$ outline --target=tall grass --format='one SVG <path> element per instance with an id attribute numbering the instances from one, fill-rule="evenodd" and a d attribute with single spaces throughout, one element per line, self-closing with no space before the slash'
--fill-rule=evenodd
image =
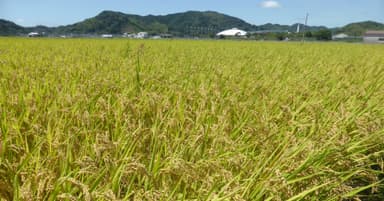
<path id="1" fill-rule="evenodd" d="M 382 200 L 384 192 L 383 179 L 384 137 L 384 46 L 353 44 L 323 43 L 272 43 L 217 41 L 140 41 L 109 40 L 73 39 L 28 39 L 0 38 L 0 200 L 235 200 Z"/>

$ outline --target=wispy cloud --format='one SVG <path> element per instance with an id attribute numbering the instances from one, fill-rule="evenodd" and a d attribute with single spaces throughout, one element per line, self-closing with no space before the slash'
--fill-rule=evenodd
<path id="1" fill-rule="evenodd" d="M 16 22 L 21 23 L 23 23 L 25 20 L 21 18 L 18 18 L 16 21 Z"/>
<path id="2" fill-rule="evenodd" d="M 280 3 L 274 0 L 267 0 L 265 1 L 264 1 L 260 3 L 261 7 L 266 8 L 276 8 L 281 7 Z"/>

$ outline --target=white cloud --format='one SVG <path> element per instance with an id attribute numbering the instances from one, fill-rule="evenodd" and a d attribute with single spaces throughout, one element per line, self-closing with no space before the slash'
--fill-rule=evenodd
<path id="1" fill-rule="evenodd" d="M 276 8 L 281 7 L 280 3 L 276 1 L 272 0 L 267 0 L 262 2 L 261 3 L 261 7 L 266 8 Z"/>
<path id="2" fill-rule="evenodd" d="M 16 22 L 21 23 L 25 22 L 24 21 L 24 19 L 20 18 L 16 20 Z"/>

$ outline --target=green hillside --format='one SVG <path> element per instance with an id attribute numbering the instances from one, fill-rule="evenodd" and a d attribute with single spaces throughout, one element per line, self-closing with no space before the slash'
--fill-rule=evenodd
<path id="1" fill-rule="evenodd" d="M 352 36 L 359 36 L 363 35 L 365 31 L 370 30 L 384 30 L 384 24 L 372 21 L 362 21 L 364 22 L 351 23 L 341 28 L 336 29 L 336 32 L 341 33 L 345 33 Z"/>
<path id="2" fill-rule="evenodd" d="M 4 36 L 15 35 L 16 35 L 23 32 L 24 30 L 24 28 L 10 21 L 0 19 L 0 35 Z"/>
<path id="3" fill-rule="evenodd" d="M 34 27 L 23 27 L 6 20 L 0 20 L 0 35 L 5 36 L 25 34 L 32 31 L 42 32 L 53 35 L 70 34 L 101 34 L 105 33 L 114 34 L 119 34 L 143 31 L 149 32 L 151 34 L 169 33 L 178 36 L 203 36 L 201 37 L 211 36 L 222 30 L 234 27 L 248 31 L 286 31 L 295 32 L 298 24 L 287 25 L 273 24 L 269 23 L 257 26 L 235 17 L 212 11 L 190 11 L 179 13 L 164 15 L 150 15 L 144 16 L 128 14 L 112 11 L 104 11 L 96 16 L 73 24 L 63 26 L 55 27 L 38 26 Z M 350 35 L 359 36 L 367 30 L 384 30 L 384 24 L 371 21 L 352 23 L 340 28 L 336 28 L 332 29 L 334 33 L 339 33 L 343 32 Z M 317 31 L 329 28 L 323 26 L 304 26 L 306 31 Z"/>
<path id="4" fill-rule="evenodd" d="M 194 30 L 199 30 L 199 33 L 212 32 L 223 29 L 235 27 L 241 28 L 247 30 L 251 30 L 254 26 L 240 19 L 215 12 L 209 11 L 204 12 L 192 11 L 161 16 L 155 16 L 151 15 L 145 16 L 133 15 L 110 11 L 104 11 L 95 17 L 87 19 L 81 22 L 66 26 L 59 27 L 52 32 L 57 33 L 98 33 L 96 34 L 104 33 L 119 34 L 127 32 L 132 32 L 145 31 L 155 33 L 164 33 L 169 32 L 178 35 L 184 35 L 190 33 Z"/>

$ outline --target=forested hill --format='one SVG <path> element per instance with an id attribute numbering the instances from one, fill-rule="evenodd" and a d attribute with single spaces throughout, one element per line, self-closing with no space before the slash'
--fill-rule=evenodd
<path id="1" fill-rule="evenodd" d="M 166 15 L 161 15 L 157 16 L 153 15 L 142 16 L 138 15 L 126 14 L 120 12 L 108 11 L 104 11 L 96 16 L 70 25 L 55 27 L 46 27 L 42 26 L 36 27 L 24 27 L 17 25 L 12 22 L 4 20 L 0 20 L 0 35 L 18 35 L 27 33 L 35 28 L 48 34 L 101 34 L 105 33 L 116 34 L 144 31 L 152 33 L 169 33 L 177 35 L 186 35 L 196 33 L 205 33 L 203 34 L 215 33 L 221 30 L 235 27 L 249 31 L 257 29 L 257 27 L 238 18 L 212 11 L 206 11 L 202 12 L 198 11 L 190 11 Z"/>
<path id="2" fill-rule="evenodd" d="M 372 21 L 362 21 L 364 22 L 351 23 L 343 27 L 339 28 L 335 28 L 334 31 L 338 33 L 345 33 L 351 36 L 359 36 L 363 35 L 366 30 L 384 30 L 384 24 Z"/>
<path id="3" fill-rule="evenodd" d="M 0 19 L 0 35 L 6 36 L 9 35 L 15 35 L 19 33 L 23 33 L 25 28 L 14 23 L 10 21 Z"/>
<path id="4" fill-rule="evenodd" d="M 235 17 L 212 11 L 190 11 L 179 13 L 164 15 L 150 15 L 144 16 L 128 14 L 112 11 L 104 11 L 96 16 L 70 25 L 55 27 L 38 26 L 34 27 L 23 27 L 6 20 L 0 20 L 0 35 L 24 35 L 31 31 L 44 32 L 47 34 L 61 35 L 62 34 L 118 34 L 143 31 L 155 34 L 164 33 L 169 33 L 177 36 L 206 35 L 213 35 L 222 30 L 234 27 L 248 31 L 261 31 L 265 30 L 288 31 L 295 32 L 298 24 L 288 25 L 273 24 L 269 23 L 257 26 Z M 336 32 L 345 32 L 360 36 L 366 29 L 384 29 L 384 24 L 368 21 L 369 22 L 353 23 L 344 27 L 332 29 Z M 315 31 L 328 28 L 324 26 L 306 26 L 305 31 Z"/>
<path id="5" fill-rule="evenodd" d="M 254 26 L 240 19 L 223 14 L 211 11 L 200 12 L 198 11 L 188 11 L 188 12 L 156 16 L 152 15 L 144 16 L 125 14 L 120 12 L 104 11 L 95 17 L 87 19 L 81 22 L 66 26 L 58 27 L 54 32 L 63 33 L 105 33 L 118 34 L 128 32 L 133 32 L 144 31 L 158 33 L 171 33 L 181 35 L 196 31 L 203 32 L 213 32 L 224 29 L 235 27 L 247 30 L 251 30 L 255 28 Z"/>

